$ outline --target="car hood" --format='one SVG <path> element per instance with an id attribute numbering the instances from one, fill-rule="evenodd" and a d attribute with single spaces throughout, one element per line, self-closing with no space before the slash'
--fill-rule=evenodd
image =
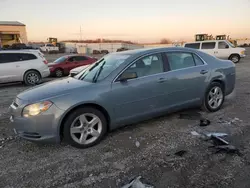
<path id="1" fill-rule="evenodd" d="M 85 65 L 83 66 L 81 66 L 73 69 L 69 72 L 80 72 L 90 66 L 91 65 Z"/>
<path id="2" fill-rule="evenodd" d="M 87 82 L 73 78 L 70 77 L 70 78 L 63 79 L 55 81 L 53 81 L 37 86 L 34 87 L 23 92 L 16 96 L 18 97 L 18 98 L 32 103 L 38 101 L 55 97 L 57 96 L 66 95 L 72 92 L 72 90 L 79 88 L 85 87 L 89 85 L 90 85 L 94 84 L 90 82 Z"/>

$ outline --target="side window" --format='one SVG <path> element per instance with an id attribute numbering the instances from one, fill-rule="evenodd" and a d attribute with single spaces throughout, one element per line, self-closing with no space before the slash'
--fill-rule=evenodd
<path id="1" fill-rule="evenodd" d="M 185 44 L 185 47 L 189 48 L 198 49 L 200 48 L 200 43 L 188 43 L 190 44 Z"/>
<path id="2" fill-rule="evenodd" d="M 83 56 L 77 56 L 76 58 L 75 56 L 75 61 L 83 61 L 87 60 L 87 58 Z"/>
<path id="3" fill-rule="evenodd" d="M 22 53 L 24 54 L 19 54 L 20 60 L 22 61 L 33 60 L 38 58 L 34 55 L 32 54 L 28 54 Z"/>
<path id="4" fill-rule="evenodd" d="M 168 52 L 170 53 L 166 53 L 168 59 L 169 65 L 171 70 L 175 70 L 191 67 L 195 66 L 194 58 L 193 57 L 191 53 L 179 52 Z"/>
<path id="5" fill-rule="evenodd" d="M 155 74 L 159 73 L 164 72 L 163 61 L 161 55 L 162 54 L 154 54 L 156 55 L 152 55 L 144 57 L 138 60 L 128 68 L 125 72 L 137 73 L 137 77 L 141 77 Z"/>
<path id="6" fill-rule="evenodd" d="M 196 66 L 199 65 L 197 66 L 201 65 L 204 65 L 203 61 L 195 54 L 193 54 L 193 55 L 195 62 Z"/>
<path id="7" fill-rule="evenodd" d="M 70 62 L 74 62 L 75 61 L 75 57 L 71 57 L 67 60 Z"/>
<path id="8" fill-rule="evenodd" d="M 1 54 L 0 55 L 0 63 L 8 63 L 20 61 L 20 56 L 19 58 L 18 54 L 14 53 L 3 53 Z"/>
<path id="9" fill-rule="evenodd" d="M 202 45 L 201 49 L 214 49 L 215 48 L 215 44 L 217 43 L 213 42 L 203 42 Z"/>
<path id="10" fill-rule="evenodd" d="M 229 45 L 227 43 L 223 42 L 219 42 L 218 45 L 218 49 L 225 49 L 229 48 Z"/>

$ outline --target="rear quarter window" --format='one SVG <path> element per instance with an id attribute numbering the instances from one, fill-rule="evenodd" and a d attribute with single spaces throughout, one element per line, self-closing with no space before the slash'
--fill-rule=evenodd
<path id="1" fill-rule="evenodd" d="M 200 48 L 200 43 L 187 43 L 189 44 L 185 44 L 185 47 L 189 48 L 198 49 Z"/>

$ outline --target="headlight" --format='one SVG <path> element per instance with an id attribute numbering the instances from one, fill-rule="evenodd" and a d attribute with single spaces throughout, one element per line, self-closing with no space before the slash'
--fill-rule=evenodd
<path id="1" fill-rule="evenodd" d="M 48 110 L 53 103 L 49 101 L 42 101 L 44 102 L 36 103 L 32 104 L 25 107 L 23 110 L 22 114 L 24 117 L 35 116 L 41 113 L 42 112 L 44 112 Z"/>
<path id="2" fill-rule="evenodd" d="M 241 51 L 241 54 L 244 55 L 245 53 L 245 51 Z"/>

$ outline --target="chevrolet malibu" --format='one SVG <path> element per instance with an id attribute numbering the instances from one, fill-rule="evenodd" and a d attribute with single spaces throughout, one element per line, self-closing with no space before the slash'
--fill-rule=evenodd
<path id="1" fill-rule="evenodd" d="M 167 48 L 145 49 L 120 52 L 114 53 L 107 55 L 75 76 L 47 83 L 43 85 L 37 86 L 23 92 L 18 95 L 10 106 L 11 115 L 10 119 L 14 127 L 14 132 L 21 137 L 28 140 L 38 142 L 59 142 L 63 139 L 69 144 L 78 148 L 84 148 L 92 146 L 100 142 L 108 131 L 133 123 L 150 118 L 186 108 L 202 106 L 206 110 L 212 112 L 218 111 L 221 107 L 224 101 L 224 97 L 233 92 L 235 85 L 235 66 L 231 61 L 218 59 L 203 52 L 192 49 L 175 47 L 173 48 Z"/>

